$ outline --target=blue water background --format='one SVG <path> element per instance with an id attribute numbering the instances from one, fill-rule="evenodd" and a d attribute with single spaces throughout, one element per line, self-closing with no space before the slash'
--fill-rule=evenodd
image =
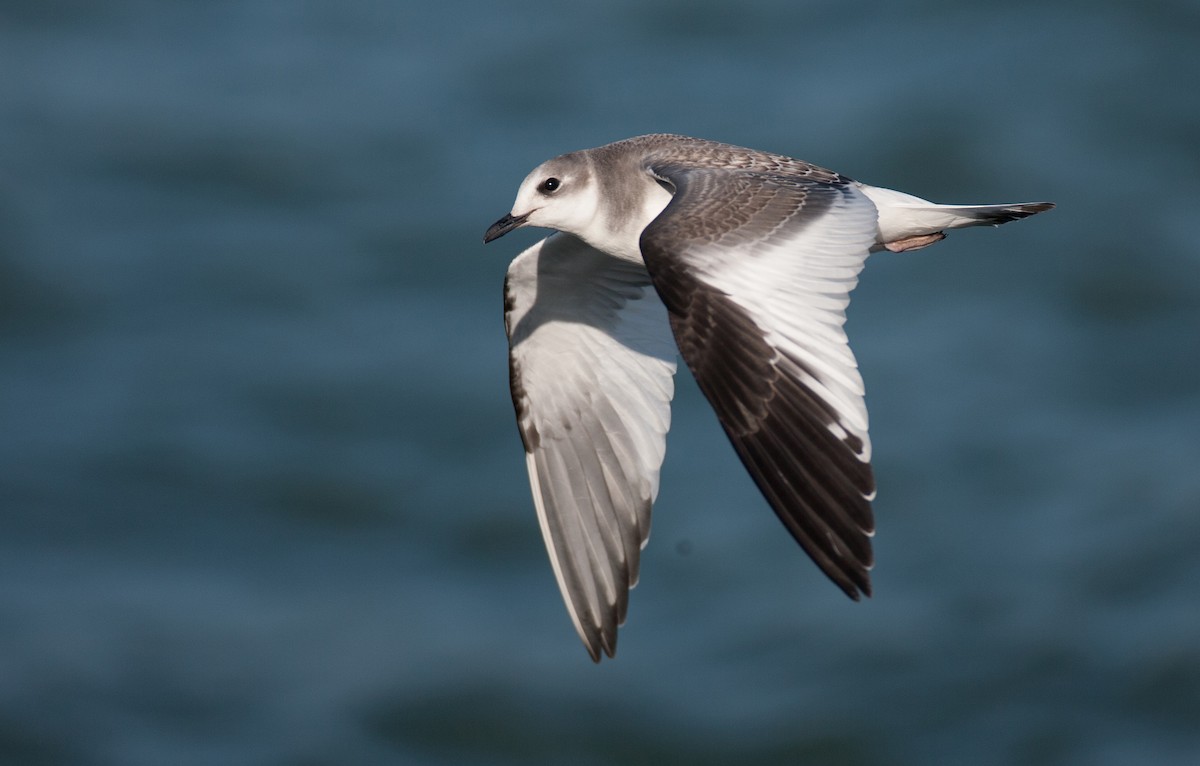
<path id="1" fill-rule="evenodd" d="M 0 3 L 0 763 L 78 766 L 400 764 L 1200 764 L 1200 5 L 1194 2 L 1007 3 L 666 0 L 531 1 L 44 0 Z M 616 660 L 593 667 L 573 633 L 541 545 L 508 396 L 500 285 L 509 259 L 539 235 L 521 231 L 484 248 L 483 229 L 507 210 L 527 170 L 552 155 L 650 131 L 679 132 L 792 154 L 866 181 L 947 202 L 1057 201 L 1059 210 L 999 229 L 962 231 L 924 252 L 871 258 L 847 323 L 868 387 L 879 492 L 874 599 L 854 605 L 816 571 L 759 498 L 692 382 L 683 374 L 653 531 Z"/>

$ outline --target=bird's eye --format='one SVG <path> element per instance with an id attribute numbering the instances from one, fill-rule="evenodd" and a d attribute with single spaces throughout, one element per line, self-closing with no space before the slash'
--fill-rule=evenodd
<path id="1" fill-rule="evenodd" d="M 543 193 L 552 193 L 559 189 L 561 185 L 561 183 L 559 179 L 552 177 L 543 181 L 539 187 L 539 191 Z"/>

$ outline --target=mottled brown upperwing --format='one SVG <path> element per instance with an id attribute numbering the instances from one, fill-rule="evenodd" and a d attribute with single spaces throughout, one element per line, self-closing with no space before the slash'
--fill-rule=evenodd
<path id="1" fill-rule="evenodd" d="M 832 174 L 800 179 L 757 169 L 696 168 L 663 161 L 650 169 L 676 192 L 665 211 L 642 232 L 641 247 L 652 279 L 669 312 L 672 329 L 680 351 L 750 475 L 788 530 L 824 573 L 854 600 L 871 591 L 868 571 L 874 560 L 869 535 L 875 526 L 868 499 L 875 489 L 870 464 L 857 459 L 862 443 L 852 435 L 840 439 L 828 426 L 837 421 L 836 411 L 803 383 L 802 372 L 820 379 L 819 374 L 767 343 L 767 334 L 738 303 L 702 279 L 689 255 L 706 246 L 731 249 L 731 257 L 753 258 L 753 248 L 795 234 L 847 192 L 847 180 Z"/>

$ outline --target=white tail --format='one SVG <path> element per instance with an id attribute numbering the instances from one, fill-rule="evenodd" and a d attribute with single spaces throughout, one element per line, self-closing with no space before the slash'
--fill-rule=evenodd
<path id="1" fill-rule="evenodd" d="M 933 203 L 915 196 L 884 188 L 860 184 L 860 188 L 878 209 L 878 229 L 876 250 L 885 248 L 894 251 L 919 249 L 942 239 L 946 229 L 986 225 L 996 226 L 1054 208 L 1054 204 L 1047 202 L 982 205 L 950 205 Z"/>

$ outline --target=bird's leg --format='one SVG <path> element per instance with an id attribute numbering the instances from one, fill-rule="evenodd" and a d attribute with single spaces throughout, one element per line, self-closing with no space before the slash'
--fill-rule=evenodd
<path id="1" fill-rule="evenodd" d="M 936 232 L 931 234 L 911 236 L 883 244 L 887 250 L 894 252 L 902 252 L 921 249 L 937 242 L 945 238 L 944 232 Z"/>

